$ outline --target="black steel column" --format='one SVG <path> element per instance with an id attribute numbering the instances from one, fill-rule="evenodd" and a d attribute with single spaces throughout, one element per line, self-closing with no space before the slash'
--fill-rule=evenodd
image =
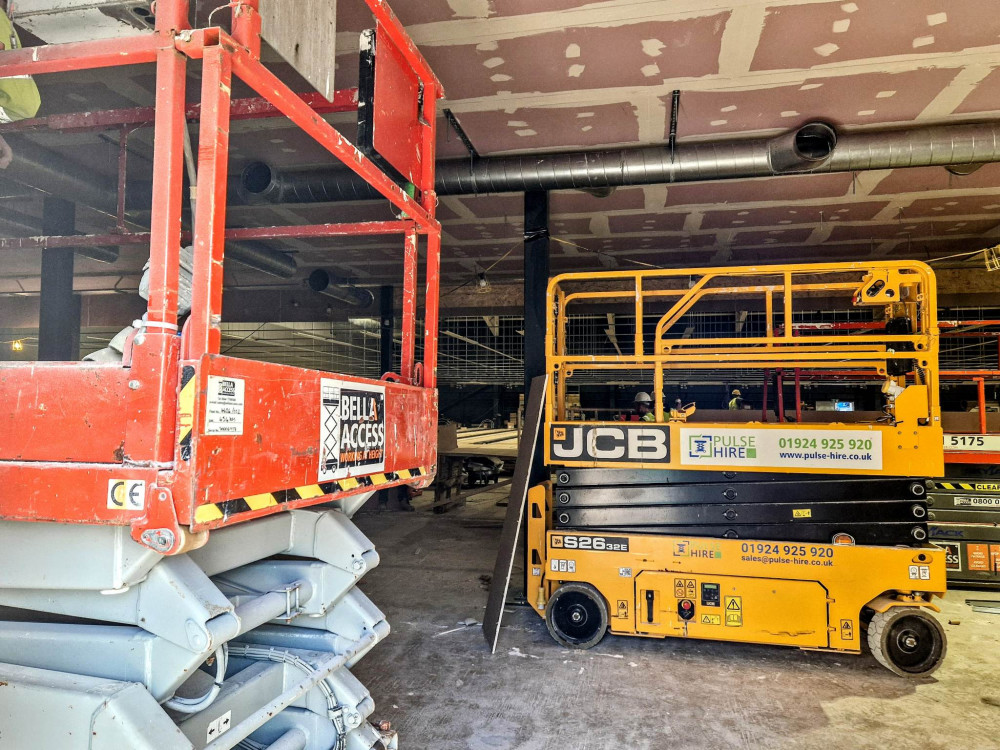
<path id="1" fill-rule="evenodd" d="M 392 286 L 381 286 L 380 291 L 380 369 L 383 374 L 393 372 L 394 362 L 394 290 Z"/>
<path id="2" fill-rule="evenodd" d="M 73 294 L 74 251 L 70 249 L 42 249 L 38 360 L 57 361 L 70 361 L 79 359 L 80 328 L 80 299 Z M 72 202 L 57 197 L 45 197 L 43 207 L 42 230 L 45 235 L 66 236 L 74 233 L 75 207 Z"/>
<path id="3" fill-rule="evenodd" d="M 527 404 L 529 387 L 532 378 L 546 373 L 545 356 L 546 294 L 549 277 L 549 204 L 547 191 L 529 191 L 524 194 L 524 379 L 525 404 Z M 548 474 L 544 465 L 544 442 L 539 438 L 529 479 L 529 486 L 544 480 Z"/>

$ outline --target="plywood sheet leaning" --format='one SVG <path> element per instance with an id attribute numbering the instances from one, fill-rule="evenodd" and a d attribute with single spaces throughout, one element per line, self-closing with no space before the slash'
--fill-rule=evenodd
<path id="1" fill-rule="evenodd" d="M 503 526 L 500 548 L 497 555 L 483 625 L 483 632 L 493 654 L 496 650 L 503 611 L 510 580 L 517 541 L 523 521 L 531 472 L 531 463 L 533 459 L 543 417 L 544 398 L 547 387 L 548 375 L 532 378 L 525 415 L 525 427 L 520 444 L 508 507 Z"/>
<path id="2" fill-rule="evenodd" d="M 261 0 L 262 37 L 273 49 L 327 99 L 332 99 L 334 94 L 334 65 L 336 50 L 336 0 Z"/>

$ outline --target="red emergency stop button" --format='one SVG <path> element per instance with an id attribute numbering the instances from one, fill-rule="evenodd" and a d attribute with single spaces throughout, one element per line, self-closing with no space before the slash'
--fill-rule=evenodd
<path id="1" fill-rule="evenodd" d="M 683 599 L 678 601 L 678 616 L 684 621 L 692 619 L 695 613 L 695 607 L 694 602 L 690 599 Z"/>

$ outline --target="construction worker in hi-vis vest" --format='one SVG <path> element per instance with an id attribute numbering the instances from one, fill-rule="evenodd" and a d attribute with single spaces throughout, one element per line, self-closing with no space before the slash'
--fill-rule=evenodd
<path id="1" fill-rule="evenodd" d="M 731 393 L 732 397 L 728 404 L 729 410 L 738 410 L 742 409 L 743 401 L 742 395 L 740 389 L 735 389 Z"/>
<path id="2" fill-rule="evenodd" d="M 35 117 L 40 105 L 40 96 L 37 86 L 30 76 L 23 75 L 11 77 L 0 78 L 0 125 L 18 120 Z M 0 54 L 6 51 L 22 48 L 12 22 L 5 11 L 0 13 Z M 0 169 L 7 169 L 13 158 L 13 152 L 5 140 L 0 135 Z"/>
<path id="3" fill-rule="evenodd" d="M 655 415 L 653 411 L 653 404 L 651 396 L 644 392 L 640 392 L 635 396 L 634 403 L 634 410 L 639 417 L 639 421 L 650 422 L 655 421 Z"/>

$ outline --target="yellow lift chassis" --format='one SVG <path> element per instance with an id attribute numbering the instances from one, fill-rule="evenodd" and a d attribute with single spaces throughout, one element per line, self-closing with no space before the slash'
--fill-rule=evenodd
<path id="1" fill-rule="evenodd" d="M 926 610 L 940 611 L 931 598 L 945 594 L 945 561 L 942 549 L 863 546 L 634 534 L 616 534 L 551 530 L 546 519 L 551 518 L 551 485 L 546 483 L 529 489 L 527 535 L 529 596 L 556 641 L 573 648 L 590 648 L 607 633 L 653 637 L 683 637 L 789 646 L 817 650 L 860 653 L 865 628 L 871 652 L 880 663 L 901 676 L 924 676 L 938 667 L 947 651 L 942 626 Z"/>
<path id="2" fill-rule="evenodd" d="M 588 527 L 564 504 L 553 515 L 553 487 L 548 481 L 528 490 L 527 559 L 528 599 L 557 641 L 569 647 L 590 648 L 607 633 L 653 637 L 681 637 L 790 646 L 859 654 L 865 637 L 876 660 L 898 675 L 922 677 L 938 667 L 947 651 L 944 630 L 930 612 L 939 610 L 932 600 L 945 594 L 945 551 L 927 544 L 921 480 L 944 472 L 937 384 L 938 350 L 935 282 L 932 270 L 921 262 L 876 262 L 570 274 L 551 279 L 548 296 L 545 462 L 554 471 L 567 467 L 590 470 L 608 512 Z M 804 475 L 796 490 L 821 501 L 816 475 L 838 480 L 871 478 L 871 484 L 844 498 L 842 521 L 861 527 L 875 515 L 868 543 L 855 544 L 851 534 L 827 535 L 810 510 L 792 510 L 768 529 L 775 541 L 739 538 L 755 532 L 706 530 L 694 536 L 666 517 L 665 504 L 697 502 L 682 487 L 648 502 L 659 507 L 635 508 L 641 488 L 620 487 L 614 478 L 624 469 L 665 477 L 667 473 L 728 472 Z M 828 421 L 765 423 L 717 412 L 700 421 L 691 407 L 668 412 L 664 405 L 666 376 L 676 371 L 695 381 L 698 371 L 732 371 L 736 382 L 749 371 L 775 367 L 807 371 L 847 369 L 866 370 L 883 378 L 884 414 L 877 422 L 845 424 L 833 413 Z M 636 372 L 653 384 L 654 422 L 588 421 L 584 412 L 568 408 L 567 395 L 575 383 L 634 382 Z M 833 330 L 812 336 L 795 330 L 799 311 L 826 307 L 839 295 L 846 308 L 881 308 L 886 328 L 842 335 Z M 875 531 L 892 527 L 872 493 L 892 478 L 911 478 L 918 498 L 909 506 L 919 521 L 904 539 L 876 540 Z M 613 319 L 634 304 L 634 342 L 627 341 L 628 329 L 615 342 L 616 354 L 574 349 L 573 321 L 584 317 Z M 690 321 L 703 303 L 735 310 L 758 310 L 755 329 L 745 312 L 734 331 L 698 337 Z M 619 519 L 637 512 L 660 518 L 648 527 Z M 780 541 L 784 528 L 790 539 L 811 532 L 815 541 Z M 725 510 L 730 516 L 753 513 L 743 506 Z M 770 498 L 771 512 L 782 513 L 780 498 Z M 774 494 L 790 491 L 791 484 L 775 484 Z M 824 298 L 814 305 L 802 305 L 810 296 Z M 570 501 L 559 487 L 558 503 Z M 850 451 L 849 441 L 865 448 Z"/>

